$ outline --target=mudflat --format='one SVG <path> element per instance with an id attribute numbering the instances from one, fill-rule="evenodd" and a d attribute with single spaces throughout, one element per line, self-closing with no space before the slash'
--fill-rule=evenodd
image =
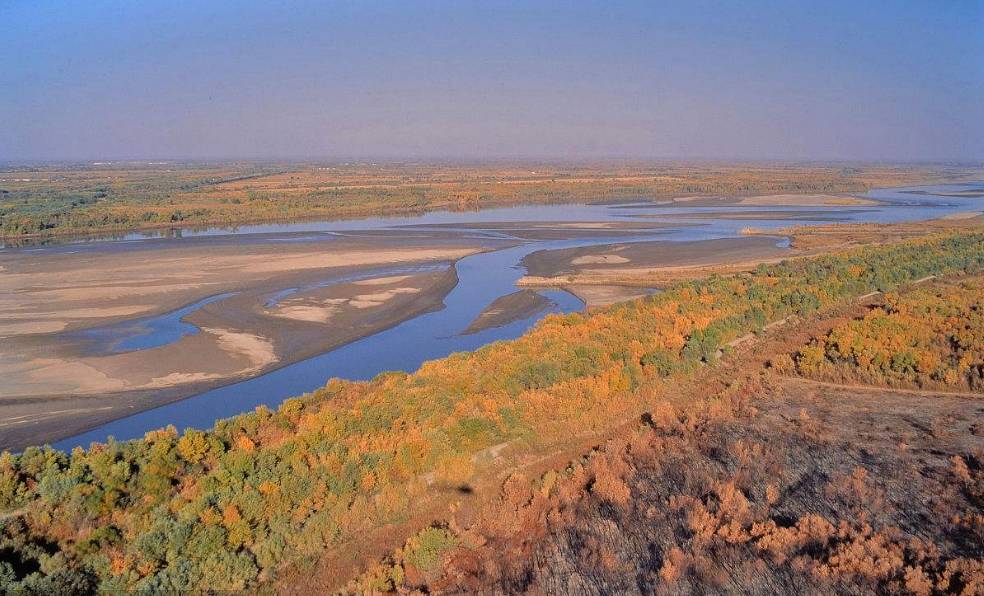
<path id="1" fill-rule="evenodd" d="M 685 196 L 678 196 L 667 199 L 656 199 L 653 204 L 663 207 L 704 207 L 727 206 L 849 206 L 878 205 L 879 201 L 848 194 L 764 194 L 744 196 L 710 196 L 701 194 Z"/>
<path id="2" fill-rule="evenodd" d="M 0 448 L 17 448 L 62 438 L 104 422 L 224 384 L 257 375 L 328 350 L 442 306 L 443 297 L 457 284 L 453 261 L 490 246 L 441 235 L 424 238 L 343 238 L 321 242 L 181 243 L 128 250 L 62 250 L 47 252 L 13 251 L 0 254 L 0 397 Z M 141 333 L 174 315 L 169 324 L 184 326 L 160 345 L 142 345 Z M 121 339 L 137 343 L 119 348 Z"/>
<path id="3" fill-rule="evenodd" d="M 658 222 L 640 218 L 639 222 L 627 221 L 542 221 L 474 222 L 459 224 L 417 224 L 404 226 L 404 229 L 427 230 L 452 230 L 462 228 L 472 230 L 507 234 L 512 237 L 525 240 L 542 240 L 632 236 L 657 234 L 662 230 L 671 231 L 685 227 L 699 225 L 679 222 Z"/>
<path id="4" fill-rule="evenodd" d="M 529 273 L 518 284 L 525 287 L 562 287 L 578 296 L 589 306 L 600 306 L 643 296 L 650 293 L 639 288 L 657 288 L 680 279 L 698 276 L 701 268 L 729 269 L 742 269 L 791 256 L 796 253 L 779 246 L 777 237 L 757 236 L 750 237 L 680 242 L 656 241 L 599 245 L 566 249 L 538 251 L 527 256 L 523 262 Z"/>
<path id="5" fill-rule="evenodd" d="M 719 239 L 702 241 L 668 242 L 657 241 L 626 244 L 611 244 L 534 252 L 523 260 L 530 276 L 551 277 L 603 269 L 607 271 L 647 269 L 664 267 L 709 265 L 763 258 L 774 258 L 789 255 L 789 250 L 777 246 L 777 237 Z"/>
<path id="6" fill-rule="evenodd" d="M 49 253 L 14 251 L 0 253 L 0 338 L 87 328 L 134 316 L 161 313 L 224 291 L 233 291 L 281 276 L 343 267 L 374 266 L 421 261 L 457 259 L 478 250 L 476 243 L 423 240 L 380 240 L 341 239 L 327 242 L 232 244 L 193 243 L 189 246 L 136 248 L 132 250 L 61 251 Z"/>
<path id="7" fill-rule="evenodd" d="M 811 194 L 779 194 L 744 197 L 737 202 L 742 205 L 769 206 L 848 206 L 877 205 L 881 203 L 875 200 L 849 195 Z"/>
<path id="8" fill-rule="evenodd" d="M 485 329 L 499 327 L 520 319 L 526 318 L 547 308 L 551 301 L 533 290 L 525 289 L 498 298 L 489 305 L 469 326 L 464 332 L 465 334 L 476 333 Z"/>

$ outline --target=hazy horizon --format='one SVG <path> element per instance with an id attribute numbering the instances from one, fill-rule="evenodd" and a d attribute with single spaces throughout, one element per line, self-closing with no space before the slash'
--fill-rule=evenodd
<path id="1" fill-rule="evenodd" d="M 754 2 L 738 6 L 708 1 L 676 6 L 647 3 L 516 4 L 292 2 L 288 3 L 118 3 L 107 0 L 87 3 L 13 1 L 0 4 L 0 21 L 8 25 L 0 50 L 9 60 L 2 74 L 0 162 L 131 160 L 377 161 L 519 161 L 979 162 L 984 160 L 984 6 L 978 2 L 904 2 L 888 10 L 839 1 L 822 5 Z"/>
<path id="2" fill-rule="evenodd" d="M 368 165 L 391 166 L 459 166 L 464 167 L 503 166 L 608 167 L 627 167 L 704 165 L 711 166 L 766 166 L 773 165 L 781 167 L 814 166 L 953 166 L 971 167 L 984 166 L 984 159 L 808 159 L 701 157 L 598 157 L 569 158 L 545 156 L 513 157 L 506 156 L 457 158 L 447 157 L 381 157 L 377 156 L 273 157 L 170 157 L 166 156 L 146 157 L 93 157 L 0 159 L 0 167 L 17 167 L 130 165 L 161 165 L 230 164 L 335 166 L 340 165 L 364 166 Z"/>

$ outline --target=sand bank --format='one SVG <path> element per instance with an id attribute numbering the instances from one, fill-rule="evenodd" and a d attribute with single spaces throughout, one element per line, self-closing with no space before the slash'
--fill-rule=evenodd
<path id="1" fill-rule="evenodd" d="M 791 194 L 780 194 L 778 195 L 766 195 L 747 197 L 740 199 L 737 204 L 755 206 L 852 206 L 879 205 L 879 201 L 848 195 L 807 194 L 803 195 Z"/>
<path id="2" fill-rule="evenodd" d="M 551 305 L 551 300 L 534 291 L 526 289 L 518 291 L 508 295 L 499 297 L 481 312 L 463 333 L 472 334 L 483 330 L 502 326 L 517 320 L 524 319 L 544 310 Z"/>
<path id="3" fill-rule="evenodd" d="M 83 253 L 11 251 L 0 254 L 0 338 L 84 329 L 140 315 L 159 314 L 222 292 L 235 291 L 310 272 L 432 261 L 451 261 L 482 249 L 474 240 L 467 242 L 436 235 L 431 238 L 388 240 L 341 239 L 325 242 L 222 244 L 213 246 L 194 242 L 179 246 L 168 245 L 158 250 L 102 250 Z"/>
<path id="4" fill-rule="evenodd" d="M 523 259 L 529 273 L 517 283 L 524 287 L 560 287 L 576 295 L 590 307 L 606 305 L 648 295 L 652 290 L 681 280 L 705 276 L 711 273 L 730 273 L 749 269 L 760 263 L 777 260 L 792 255 L 788 249 L 778 247 L 776 237 L 744 238 L 683 242 L 644 242 L 629 244 L 615 244 L 536 252 Z"/>
<path id="5" fill-rule="evenodd" d="M 16 448 L 60 438 L 107 421 L 308 358 L 442 306 L 443 297 L 457 284 L 453 260 L 485 248 L 474 243 L 444 239 L 427 246 L 415 240 L 396 250 L 391 242 L 378 240 L 280 246 L 253 245 L 98 253 L 90 255 L 2 253 L 4 271 L 0 272 L 0 333 L 6 335 L 0 346 L 0 448 Z M 87 330 L 135 317 L 157 316 L 228 290 L 231 296 L 203 306 L 182 319 L 199 330 L 158 347 L 122 352 L 93 352 Z M 376 266 L 382 274 L 357 281 L 324 284 L 324 280 L 373 270 Z M 396 275 L 384 273 L 393 264 L 412 273 Z M 286 288 L 290 294 L 279 300 L 271 299 Z M 142 286 L 134 278 L 159 280 Z M 196 258 L 201 267 L 189 266 Z"/>
<path id="6" fill-rule="evenodd" d="M 788 255 L 788 250 L 777 246 L 777 239 L 773 237 L 755 237 L 678 242 L 658 241 L 627 244 L 613 244 L 534 252 L 522 260 L 530 276 L 545 278 L 567 275 L 606 274 L 619 272 L 632 273 L 670 267 L 714 265 L 780 257 Z"/>

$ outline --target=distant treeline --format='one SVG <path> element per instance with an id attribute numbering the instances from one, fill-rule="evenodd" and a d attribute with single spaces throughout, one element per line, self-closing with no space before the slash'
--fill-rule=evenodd
<path id="1" fill-rule="evenodd" d="M 222 421 L 209 431 L 160 429 L 138 440 L 95 445 L 68 454 L 47 448 L 29 448 L 19 455 L 0 455 L 0 591 L 29 593 L 128 592 L 156 593 L 243 590 L 265 582 L 282 581 L 317 562 L 322 556 L 383 526 L 407 522 L 412 514 L 483 478 L 490 448 L 505 444 L 522 453 L 545 453 L 587 433 L 605 430 L 646 410 L 652 397 L 716 358 L 735 339 L 791 315 L 806 316 L 876 289 L 887 291 L 926 276 L 980 270 L 984 263 L 984 233 L 950 234 L 756 268 L 753 273 L 683 283 L 657 295 L 588 314 L 551 315 L 521 338 L 426 363 L 415 374 L 385 373 L 367 382 L 330 381 L 322 390 L 284 402 L 276 411 L 265 408 Z M 423 537 L 418 557 L 432 557 L 450 538 L 438 529 Z"/>
<path id="2" fill-rule="evenodd" d="M 546 173 L 496 173 L 488 168 L 453 170 L 388 168 L 383 174 L 375 169 L 354 169 L 332 176 L 309 168 L 293 172 L 283 166 L 270 165 L 125 170 L 107 173 L 100 170 L 63 172 L 43 179 L 44 173 L 6 174 L 0 182 L 0 236 L 10 239 L 40 235 L 121 231 L 176 226 L 214 225 L 394 213 L 414 213 L 435 209 L 472 210 L 488 206 L 514 203 L 589 202 L 624 198 L 643 199 L 676 193 L 697 194 L 862 192 L 878 184 L 895 184 L 948 175 L 945 171 L 884 168 L 858 169 L 830 167 L 685 167 L 600 169 L 557 168 Z"/>

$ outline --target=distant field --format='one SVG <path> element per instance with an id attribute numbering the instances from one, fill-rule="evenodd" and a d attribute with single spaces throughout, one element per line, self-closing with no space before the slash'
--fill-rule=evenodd
<path id="1" fill-rule="evenodd" d="M 863 192 L 874 187 L 981 178 L 982 170 L 942 167 L 867 166 L 863 167 L 719 164 L 593 165 L 529 165 L 311 164 L 117 162 L 0 168 L 0 236 L 8 240 L 47 235 L 124 231 L 171 227 L 420 212 L 435 209 L 471 210 L 489 206 L 522 203 L 583 202 L 630 198 L 653 198 L 671 195 L 730 195 L 752 193 L 781 193 L 786 194 Z"/>

